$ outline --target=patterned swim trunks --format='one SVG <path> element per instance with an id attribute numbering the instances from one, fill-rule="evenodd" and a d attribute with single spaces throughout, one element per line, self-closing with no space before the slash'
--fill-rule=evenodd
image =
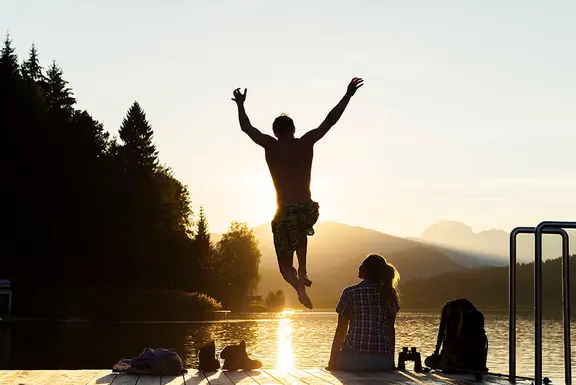
<path id="1" fill-rule="evenodd" d="M 302 235 L 311 236 L 315 233 L 313 227 L 319 217 L 319 204 L 311 200 L 310 201 L 296 204 L 285 204 L 278 208 L 274 218 L 271 223 L 275 248 L 279 263 L 283 262 L 292 264 L 292 260 L 293 254 L 299 245 Z"/>

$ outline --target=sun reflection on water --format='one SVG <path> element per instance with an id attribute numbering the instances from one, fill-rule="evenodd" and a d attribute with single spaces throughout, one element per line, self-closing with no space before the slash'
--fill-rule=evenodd
<path id="1" fill-rule="evenodd" d="M 293 310 L 285 310 L 279 314 L 280 318 L 277 331 L 278 338 L 277 339 L 277 360 L 276 365 L 278 369 L 284 370 L 288 370 L 293 367 L 294 359 L 292 340 L 292 335 L 293 329 L 292 329 L 290 316 L 295 313 Z"/>

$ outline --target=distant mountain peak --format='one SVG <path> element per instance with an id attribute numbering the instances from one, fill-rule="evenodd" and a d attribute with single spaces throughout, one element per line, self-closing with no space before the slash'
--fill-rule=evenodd
<path id="1" fill-rule="evenodd" d="M 508 261 L 509 249 L 509 233 L 501 229 L 494 228 L 478 232 L 474 232 L 470 226 L 461 222 L 446 220 L 442 220 L 431 226 L 424 231 L 422 235 L 422 240 L 427 243 L 434 244 L 467 251 L 473 253 L 482 253 L 486 255 L 496 256 L 504 261 Z M 534 256 L 533 252 L 534 242 L 533 238 L 527 237 L 520 237 L 518 240 L 518 261 L 528 261 L 533 260 Z M 545 259 L 558 256 L 560 253 L 560 244 L 558 238 L 550 237 L 546 237 L 543 243 Z"/>
<path id="2" fill-rule="evenodd" d="M 456 221 L 448 220 L 441 220 L 433 225 L 429 227 L 423 232 L 422 237 L 426 239 L 426 234 L 441 231 L 455 231 L 469 233 L 474 233 L 471 227 L 465 223 Z"/>

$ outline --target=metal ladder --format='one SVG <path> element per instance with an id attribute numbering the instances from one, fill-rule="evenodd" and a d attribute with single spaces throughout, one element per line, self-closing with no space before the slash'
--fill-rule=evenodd
<path id="1" fill-rule="evenodd" d="M 513 230 L 510 235 L 509 293 L 509 376 L 511 381 L 515 381 L 516 375 L 516 270 L 517 248 L 517 235 L 522 234 L 534 234 L 535 240 L 534 289 L 535 341 L 535 385 L 542 385 L 542 242 L 543 234 L 553 234 L 560 235 L 562 239 L 562 295 L 563 317 L 564 353 L 565 385 L 572 385 L 571 370 L 570 319 L 570 256 L 569 237 L 565 229 L 576 229 L 576 222 L 565 222 L 545 221 L 534 227 L 518 227 Z"/>

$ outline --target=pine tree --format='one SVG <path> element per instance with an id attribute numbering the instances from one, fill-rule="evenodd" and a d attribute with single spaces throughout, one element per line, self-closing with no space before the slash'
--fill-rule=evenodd
<path id="1" fill-rule="evenodd" d="M 124 165 L 126 171 L 139 173 L 142 172 L 152 175 L 156 169 L 158 164 L 158 153 L 153 142 L 153 131 L 146 117 L 145 113 L 138 102 L 134 102 L 123 121 L 119 133 L 120 138 L 123 142 L 120 151 Z"/>
<path id="2" fill-rule="evenodd" d="M 197 233 L 195 237 L 195 240 L 203 256 L 207 256 L 209 250 L 211 245 L 210 233 L 209 232 L 208 222 L 203 206 L 200 206 L 199 219 L 197 225 Z"/>
<path id="3" fill-rule="evenodd" d="M 12 45 L 12 41 L 10 37 L 9 33 L 7 33 L 4 41 L 0 56 L 0 74 L 6 78 L 19 75 L 19 71 L 18 58 Z"/>
<path id="4" fill-rule="evenodd" d="M 40 65 L 38 58 L 38 54 L 35 45 L 33 44 L 29 52 L 29 56 L 28 60 L 24 61 L 21 67 L 22 77 L 27 81 L 38 83 L 42 82 L 44 80 L 44 76 L 42 72 L 42 68 Z"/>
<path id="5" fill-rule="evenodd" d="M 151 189 L 159 193 L 160 199 L 158 203 L 159 211 L 157 221 L 158 226 L 167 229 L 176 233 L 191 235 L 191 215 L 192 215 L 190 198 L 188 188 L 175 178 L 173 171 L 169 168 L 163 165 L 159 165 L 156 169 L 152 181 Z"/>
<path id="6" fill-rule="evenodd" d="M 51 111 L 55 113 L 59 113 L 63 112 L 67 113 L 69 118 L 72 115 L 76 101 L 71 90 L 68 86 L 68 82 L 63 77 L 63 71 L 54 60 L 47 72 L 47 79 L 43 86 L 47 103 Z"/>

